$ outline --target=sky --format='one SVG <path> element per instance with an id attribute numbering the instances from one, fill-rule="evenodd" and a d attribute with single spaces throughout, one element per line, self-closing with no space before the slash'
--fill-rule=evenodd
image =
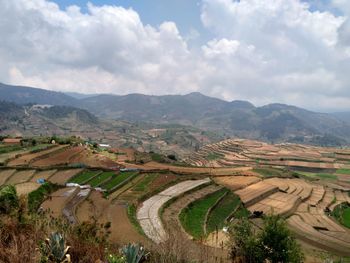
<path id="1" fill-rule="evenodd" d="M 227 100 L 247 100 L 258 106 L 270 103 L 284 103 L 319 111 L 350 111 L 350 0 L 186 0 L 71 0 L 0 0 L 0 82 L 17 85 L 24 85 L 58 91 L 123 94 L 138 93 L 157 95 L 197 92 Z"/>

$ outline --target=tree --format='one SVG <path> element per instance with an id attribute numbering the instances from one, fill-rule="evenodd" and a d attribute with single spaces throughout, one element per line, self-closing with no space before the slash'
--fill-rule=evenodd
<path id="1" fill-rule="evenodd" d="M 0 189 L 0 213 L 8 214 L 9 213 L 14 209 L 18 208 L 19 204 L 19 201 L 17 196 L 16 189 L 14 186 L 10 185 L 5 185 L 7 186 L 2 186 Z"/>
<path id="2" fill-rule="evenodd" d="M 265 259 L 272 263 L 282 262 L 286 262 L 295 263 L 303 262 L 304 257 L 299 246 L 287 227 L 285 221 L 281 217 L 274 215 L 270 216 L 264 216 L 264 226 L 263 231 L 260 232 L 258 236 L 260 243 L 263 248 L 262 252 Z"/>
<path id="3" fill-rule="evenodd" d="M 263 221 L 264 221 L 263 228 L 255 233 L 255 232 L 251 223 L 247 218 L 243 218 L 231 225 L 229 229 L 231 258 L 236 262 L 248 262 L 252 263 L 259 262 L 268 262 L 275 263 L 279 262 L 298 263 L 303 262 L 304 256 L 299 246 L 287 227 L 285 221 L 279 216 L 271 215 L 273 216 L 264 216 Z"/>
<path id="4" fill-rule="evenodd" d="M 230 255 L 232 259 L 236 262 L 236 261 L 241 262 L 239 261 L 251 263 L 254 262 L 259 262 L 259 253 L 260 255 L 259 248 L 258 240 L 253 230 L 252 225 L 247 218 L 242 218 L 237 222 L 232 224 L 229 228 L 229 233 L 230 241 L 229 239 L 230 249 Z"/>

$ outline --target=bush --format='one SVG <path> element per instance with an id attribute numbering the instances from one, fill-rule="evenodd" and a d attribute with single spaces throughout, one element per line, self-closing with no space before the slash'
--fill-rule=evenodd
<path id="1" fill-rule="evenodd" d="M 278 216 L 266 216 L 263 218 L 264 222 L 263 228 L 258 234 L 254 233 L 252 225 L 248 219 L 241 219 L 229 228 L 229 232 L 231 248 L 231 258 L 235 260 L 239 259 L 245 262 L 269 262 L 273 263 L 282 262 L 298 263 L 303 262 L 304 256 L 299 246 L 287 227 L 285 221 Z"/>
<path id="2" fill-rule="evenodd" d="M 8 214 L 19 206 L 19 202 L 16 191 L 15 187 L 11 185 L 7 185 L 0 188 L 0 213 Z"/>

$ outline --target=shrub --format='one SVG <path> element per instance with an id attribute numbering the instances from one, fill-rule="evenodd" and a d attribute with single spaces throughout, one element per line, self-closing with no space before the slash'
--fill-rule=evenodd
<path id="1" fill-rule="evenodd" d="M 7 185 L 0 188 L 0 213 L 8 214 L 9 213 L 19 206 L 19 202 L 16 191 L 15 187 L 11 185 Z"/>
<path id="2" fill-rule="evenodd" d="M 263 218 L 264 222 L 263 229 L 258 233 L 254 233 L 252 225 L 249 220 L 244 218 L 232 225 L 229 229 L 231 258 L 235 260 L 239 259 L 245 262 L 269 262 L 273 263 L 282 262 L 298 263 L 303 262 L 304 256 L 299 246 L 287 227 L 285 221 L 278 216 L 266 216 Z"/>

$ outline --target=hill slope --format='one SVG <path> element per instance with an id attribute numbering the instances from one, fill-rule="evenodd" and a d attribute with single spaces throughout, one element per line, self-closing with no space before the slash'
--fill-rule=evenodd
<path id="1" fill-rule="evenodd" d="M 203 130 L 213 131 L 223 136 L 232 136 L 276 142 L 286 141 L 327 145 L 335 145 L 346 144 L 350 142 L 350 122 L 347 114 L 326 114 L 313 112 L 297 107 L 281 104 L 272 104 L 260 107 L 256 107 L 251 103 L 244 101 L 234 101 L 230 102 L 206 96 L 197 92 L 184 95 L 151 96 L 139 94 L 131 94 L 123 96 L 109 95 L 84 96 L 75 94 L 75 98 L 59 92 L 55 92 L 38 89 L 0 84 L 0 99 L 15 102 L 19 104 L 34 103 L 57 105 L 72 105 L 86 110 L 101 118 L 127 121 L 132 123 L 158 125 L 176 124 L 193 126 Z"/>

